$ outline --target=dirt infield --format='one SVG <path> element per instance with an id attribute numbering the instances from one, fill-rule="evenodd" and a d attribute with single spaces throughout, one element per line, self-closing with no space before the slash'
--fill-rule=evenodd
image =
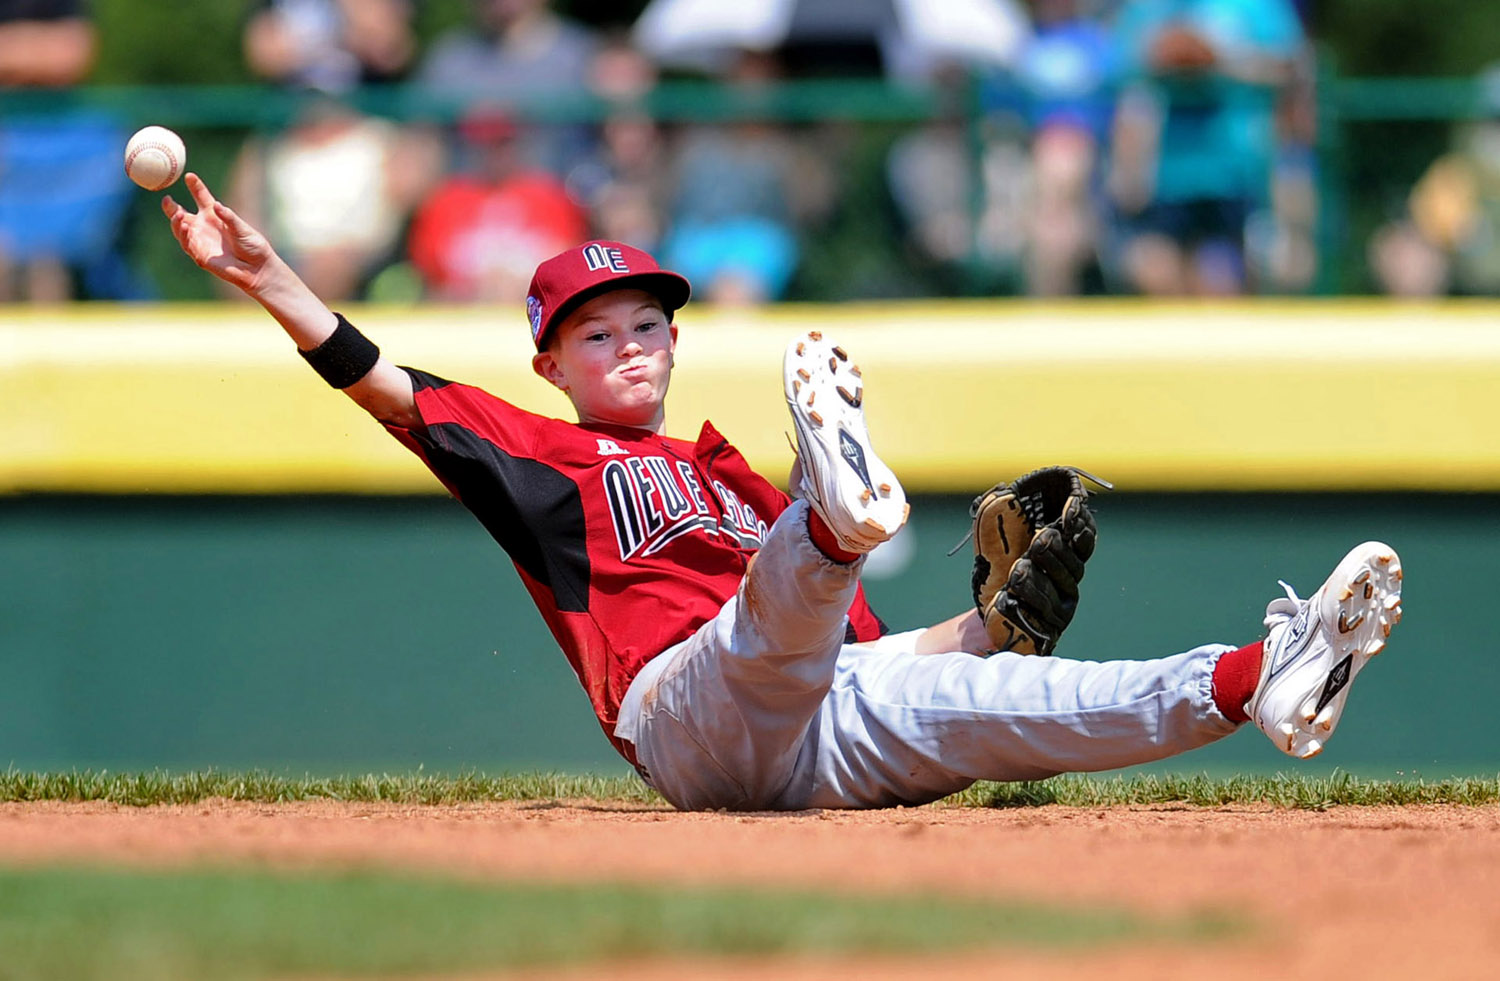
<path id="1" fill-rule="evenodd" d="M 0 861 L 8 864 L 71 860 L 163 866 L 226 861 L 290 867 L 358 864 L 510 879 L 779 885 L 872 892 L 921 891 L 1067 904 L 1122 906 L 1164 915 L 1225 911 L 1252 923 L 1248 935 L 1206 946 L 1116 946 L 1083 954 L 990 952 L 917 962 L 650 963 L 542 977 L 904 977 L 943 970 L 953 977 L 1001 976 L 1034 970 L 1048 977 L 1175 978 L 1287 976 L 1385 978 L 1494 976 L 1500 951 L 1500 807 L 1336 808 L 1320 812 L 1251 807 L 1024 808 L 1011 810 L 935 807 L 857 813 L 681 814 L 662 808 L 542 803 L 421 807 L 323 802 L 279 805 L 211 803 L 144 808 L 54 803 L 0 805 Z"/>

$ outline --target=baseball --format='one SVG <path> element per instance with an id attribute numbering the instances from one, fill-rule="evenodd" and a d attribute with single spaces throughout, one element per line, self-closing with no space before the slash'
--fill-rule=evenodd
<path id="1" fill-rule="evenodd" d="M 127 142 L 124 161 L 126 173 L 134 183 L 145 189 L 155 191 L 164 189 L 174 183 L 184 171 L 186 159 L 186 149 L 182 139 L 174 132 L 159 125 L 141 128 Z"/>

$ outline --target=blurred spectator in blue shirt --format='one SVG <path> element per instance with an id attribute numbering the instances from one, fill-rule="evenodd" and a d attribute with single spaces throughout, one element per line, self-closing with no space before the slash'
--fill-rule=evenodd
<path id="1" fill-rule="evenodd" d="M 1138 83 L 1123 97 L 1116 116 L 1110 189 L 1126 222 L 1120 258 L 1122 276 L 1136 289 L 1149 294 L 1235 294 L 1245 290 L 1244 234 L 1247 217 L 1267 204 L 1276 145 L 1275 108 L 1280 90 L 1291 80 L 1293 64 L 1304 43 L 1302 28 L 1290 0 L 1126 0 L 1116 24 L 1123 66 Z"/>
<path id="2" fill-rule="evenodd" d="M 1074 295 L 1084 291 L 1085 278 L 1097 279 L 1098 253 L 1101 232 L 1099 166 L 1113 116 L 1117 79 L 1116 53 L 1113 37 L 1099 20 L 1085 14 L 1079 0 L 1033 0 L 1034 34 L 1021 52 L 1015 73 L 1031 132 L 1031 164 L 1033 188 L 1025 232 L 1025 287 L 1031 295 Z"/>
<path id="3" fill-rule="evenodd" d="M 1114 108 L 1114 92 L 1118 79 L 1118 52 L 1112 31 L 1079 0 L 1032 0 L 1033 25 L 1031 36 L 1021 49 L 1014 72 L 1016 81 L 1026 97 L 1028 116 L 1034 128 L 1066 124 L 1084 131 L 1097 141 L 1102 141 L 1108 134 Z"/>
<path id="4" fill-rule="evenodd" d="M 813 150 L 794 140 L 786 129 L 773 121 L 750 118 L 722 125 L 696 127 L 685 131 L 676 149 L 671 180 L 675 193 L 670 206 L 670 227 L 662 246 L 662 263 L 690 278 L 706 300 L 727 304 L 751 304 L 780 298 L 788 287 L 800 259 L 799 228 L 805 223 L 825 216 L 832 204 L 832 176 Z M 753 97 L 757 87 L 780 76 L 780 67 L 773 53 L 744 51 L 726 77 L 730 84 Z"/>
<path id="5" fill-rule="evenodd" d="M 247 64 L 258 77 L 287 86 L 341 94 L 361 84 L 399 81 L 409 71 L 416 49 L 413 0 L 257 0 L 242 39 Z"/>
<path id="6" fill-rule="evenodd" d="M 114 119 L 101 113 L 54 108 L 34 113 L 7 112 L 0 122 L 0 302 L 22 299 L 37 302 L 62 302 L 81 292 L 94 298 L 136 298 L 146 291 L 127 268 L 115 247 L 131 191 L 120 162 L 126 134 Z M 93 67 L 96 37 L 88 6 L 80 0 L 0 0 L 0 88 L 65 88 L 81 82 Z"/>

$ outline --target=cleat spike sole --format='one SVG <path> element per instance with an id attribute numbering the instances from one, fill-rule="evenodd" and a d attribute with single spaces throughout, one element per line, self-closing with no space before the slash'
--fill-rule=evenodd
<path id="1" fill-rule="evenodd" d="M 1305 760 L 1320 754 L 1340 721 L 1352 683 L 1368 661 L 1384 651 L 1393 627 L 1401 618 L 1401 567 L 1396 552 L 1378 542 L 1371 542 L 1350 551 L 1318 592 L 1305 601 L 1290 597 L 1303 611 L 1312 606 L 1314 645 L 1286 643 L 1289 659 L 1279 662 L 1273 658 L 1248 709 L 1254 721 L 1280 750 Z M 1292 622 L 1293 609 L 1267 610 L 1267 626 L 1272 628 L 1266 651 L 1273 654 L 1272 641 L 1295 635 L 1276 632 Z"/>
<path id="2" fill-rule="evenodd" d="M 797 427 L 796 452 L 802 471 L 800 482 L 804 499 L 824 518 L 840 544 L 848 551 L 866 553 L 894 535 L 909 515 L 909 508 L 897 478 L 869 445 L 862 408 L 863 392 L 859 368 L 850 361 L 849 353 L 821 331 L 813 330 L 791 340 L 785 350 L 783 377 L 787 401 Z"/>

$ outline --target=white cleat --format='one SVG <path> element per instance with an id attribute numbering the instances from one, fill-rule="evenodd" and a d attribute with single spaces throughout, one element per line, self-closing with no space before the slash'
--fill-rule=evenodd
<path id="1" fill-rule="evenodd" d="M 903 489 L 892 471 L 878 458 L 870 444 L 862 411 L 863 385 L 859 370 L 844 350 L 817 330 L 796 338 L 787 348 L 784 360 L 784 392 L 796 429 L 802 494 L 847 552 L 866 553 L 896 534 L 910 513 Z"/>
<path id="2" fill-rule="evenodd" d="M 1267 629 L 1260 679 L 1246 710 L 1253 721 L 1284 753 L 1307 760 L 1321 752 L 1341 716 L 1352 683 L 1367 661 L 1385 647 L 1387 637 L 1400 618 L 1401 566 L 1395 551 L 1381 542 L 1365 542 L 1349 552 L 1318 591 L 1307 600 L 1299 600 L 1290 586 L 1283 582 L 1288 597 L 1272 601 L 1267 608 L 1265 622 Z"/>

